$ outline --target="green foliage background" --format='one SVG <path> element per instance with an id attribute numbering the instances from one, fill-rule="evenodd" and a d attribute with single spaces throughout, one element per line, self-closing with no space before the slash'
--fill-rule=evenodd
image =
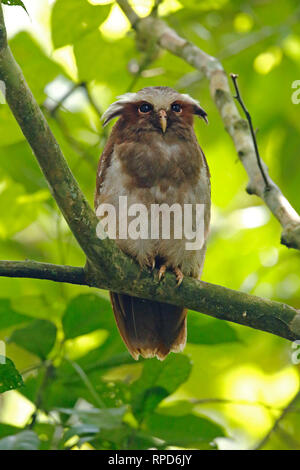
<path id="1" fill-rule="evenodd" d="M 292 347 L 289 342 L 265 333 L 216 320 L 190 312 L 188 326 L 188 344 L 183 354 L 170 356 L 162 363 L 156 360 L 134 362 L 126 351 L 117 331 L 106 292 L 37 280 L 0 278 L 0 339 L 5 341 L 7 360 L 0 356 L 0 405 L 0 449 L 59 449 L 76 447 L 101 449 L 192 448 L 249 448 L 258 444 L 299 389 L 299 368 L 291 362 Z M 169 85 L 198 99 L 208 114 L 210 125 L 206 127 L 200 121 L 195 123 L 198 139 L 207 156 L 212 176 L 213 221 L 203 280 L 299 306 L 300 296 L 299 253 L 280 246 L 280 227 L 258 198 L 246 194 L 247 177 L 210 97 L 207 81 L 180 59 L 162 51 L 138 76 L 133 73 L 145 59 L 145 52 L 137 50 L 133 34 L 117 6 L 112 2 L 78 0 L 34 1 L 24 2 L 32 21 L 27 29 L 10 35 L 10 45 L 38 102 L 42 106 L 72 170 L 92 205 L 97 162 L 107 137 L 98 116 L 119 94 L 151 85 Z M 297 0 L 164 0 L 158 12 L 178 33 L 221 60 L 227 72 L 239 73 L 241 91 L 257 126 L 260 150 L 273 178 L 296 209 L 300 211 L 299 106 L 291 103 L 292 83 L 300 77 L 300 12 Z M 31 259 L 63 264 L 83 265 L 85 260 L 56 206 L 38 166 L 7 105 L 3 104 L 0 109 L 0 259 Z M 281 422 L 264 447 L 274 449 L 299 449 L 300 416 L 295 408 Z M 6 6 L 5 13 L 23 22 L 28 25 L 28 15 L 21 7 Z M 133 4 L 139 14 L 148 14 L 152 7 L 152 1 L 136 0 Z M 75 86 L 73 94 L 60 105 L 60 99 Z"/>

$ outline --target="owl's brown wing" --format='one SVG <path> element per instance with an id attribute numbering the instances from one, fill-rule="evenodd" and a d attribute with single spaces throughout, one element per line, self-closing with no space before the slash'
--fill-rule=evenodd
<path id="1" fill-rule="evenodd" d="M 107 168 L 110 166 L 111 161 L 114 147 L 115 143 L 114 132 L 112 132 L 106 144 L 102 154 L 99 161 L 97 169 L 96 184 L 96 188 L 94 202 L 95 211 L 99 204 L 99 198 L 101 189 L 101 185 L 102 185 L 104 181 Z"/>

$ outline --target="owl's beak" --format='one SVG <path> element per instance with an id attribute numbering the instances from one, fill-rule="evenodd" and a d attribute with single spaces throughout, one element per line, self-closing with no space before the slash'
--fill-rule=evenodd
<path id="1" fill-rule="evenodd" d="M 167 124 L 167 114 L 165 110 L 162 109 L 158 112 L 160 124 L 163 132 L 164 133 L 166 132 Z"/>

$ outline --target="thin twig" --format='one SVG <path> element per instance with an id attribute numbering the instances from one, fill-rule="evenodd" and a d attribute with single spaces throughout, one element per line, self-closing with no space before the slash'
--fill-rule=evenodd
<path id="1" fill-rule="evenodd" d="M 260 156 L 255 133 L 252 122 L 252 118 L 243 101 L 240 93 L 239 88 L 237 83 L 238 75 L 236 74 L 231 73 L 230 75 L 232 79 L 235 88 L 236 94 L 237 95 L 233 97 L 239 102 L 243 110 L 249 125 L 253 143 L 257 160 L 257 163 L 265 183 L 265 191 L 270 190 L 270 186 L 268 180 L 268 179 L 263 168 L 262 161 Z"/>
<path id="2" fill-rule="evenodd" d="M 50 379 L 52 377 L 54 369 L 53 365 L 51 361 L 47 362 L 49 363 L 44 363 L 45 367 L 45 371 L 44 376 L 42 380 L 42 382 L 37 392 L 35 402 L 35 409 L 29 420 L 28 426 L 27 424 L 28 429 L 33 429 L 37 419 L 38 413 L 38 411 L 42 408 L 44 396 L 44 393 L 46 389 Z"/>
<path id="3" fill-rule="evenodd" d="M 262 407 L 268 410 L 273 411 L 282 411 L 282 408 L 275 407 L 262 402 L 252 402 L 245 400 L 223 399 L 225 398 L 208 398 L 206 399 L 191 399 L 190 402 L 195 405 L 217 404 L 224 405 L 238 405 L 245 406 Z"/>
<path id="4" fill-rule="evenodd" d="M 82 381 L 91 394 L 97 404 L 100 408 L 105 408 L 106 406 L 105 404 L 100 397 L 84 371 L 76 362 L 66 358 L 68 363 L 71 365 Z"/>
<path id="5" fill-rule="evenodd" d="M 153 7 L 150 13 L 151 16 L 156 17 L 158 16 L 158 9 L 160 5 L 163 1 L 164 0 L 155 0 Z"/>
<path id="6" fill-rule="evenodd" d="M 127 92 L 131 92 L 134 88 L 141 76 L 144 70 L 151 64 L 152 60 L 152 58 L 150 54 L 146 54 L 140 64 L 138 64 L 138 71 L 135 73 L 133 78 L 129 86 L 126 91 Z"/>
<path id="7" fill-rule="evenodd" d="M 59 101 L 57 101 L 53 107 L 49 109 L 51 115 L 54 116 L 59 109 L 60 108 L 62 107 L 64 103 L 76 90 L 84 85 L 84 83 L 74 83 L 72 87 L 65 93 Z"/>
<path id="8" fill-rule="evenodd" d="M 83 88 L 86 94 L 87 99 L 91 106 L 94 110 L 99 119 L 99 124 L 101 121 L 103 112 L 94 98 L 90 90 L 89 85 L 88 83 L 83 83 Z M 101 130 L 101 134 L 105 142 L 107 140 L 108 136 L 108 128 L 106 127 L 102 127 Z"/>
<path id="9" fill-rule="evenodd" d="M 91 105 L 94 109 L 99 118 L 100 120 L 102 116 L 102 112 L 100 108 L 94 99 L 89 89 L 89 85 L 87 83 L 83 83 L 82 86 L 86 94 L 87 98 Z"/>
<path id="10" fill-rule="evenodd" d="M 133 28 L 137 27 L 136 26 L 136 25 L 140 19 L 133 9 L 129 4 L 127 0 L 118 0 L 117 2 L 129 20 Z"/>

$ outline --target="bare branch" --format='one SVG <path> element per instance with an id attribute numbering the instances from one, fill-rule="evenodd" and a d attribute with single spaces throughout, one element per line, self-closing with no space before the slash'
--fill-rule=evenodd
<path id="1" fill-rule="evenodd" d="M 271 180 L 265 163 L 261 162 L 263 173 L 259 168 L 250 129 L 246 121 L 240 116 L 231 94 L 227 76 L 220 62 L 216 58 L 209 55 L 193 44 L 181 37 L 162 20 L 149 16 L 145 18 L 136 19 L 136 13 L 132 24 L 139 37 L 154 38 L 159 46 L 180 57 L 202 73 L 209 81 L 211 95 L 218 109 L 226 129 L 232 138 L 239 157 L 248 175 L 249 179 L 247 190 L 249 194 L 255 194 L 263 200 L 280 223 L 283 229 L 280 242 L 288 247 L 300 249 L 300 217 L 275 183 Z M 116 0 L 130 21 L 133 15 L 128 13 L 128 9 L 132 10 L 127 0 Z M 265 191 L 265 181 L 262 175 L 264 173 L 267 177 L 269 190 Z"/>
<path id="2" fill-rule="evenodd" d="M 119 0 L 117 2 L 128 18 L 133 28 L 134 26 L 135 28 L 135 24 L 138 20 L 139 22 L 139 17 L 132 8 L 129 4 L 127 0 Z"/>
<path id="3" fill-rule="evenodd" d="M 231 74 L 231 76 L 236 92 L 236 96 L 234 97 L 240 104 L 244 112 L 249 125 L 250 130 L 253 143 L 257 160 L 257 163 L 262 175 L 263 179 L 265 183 L 265 191 L 271 190 L 270 189 L 270 188 L 268 180 L 262 165 L 262 163 L 258 148 L 257 141 L 252 122 L 252 120 L 251 116 L 244 103 L 241 96 L 237 82 L 238 75 L 236 74 Z"/>

